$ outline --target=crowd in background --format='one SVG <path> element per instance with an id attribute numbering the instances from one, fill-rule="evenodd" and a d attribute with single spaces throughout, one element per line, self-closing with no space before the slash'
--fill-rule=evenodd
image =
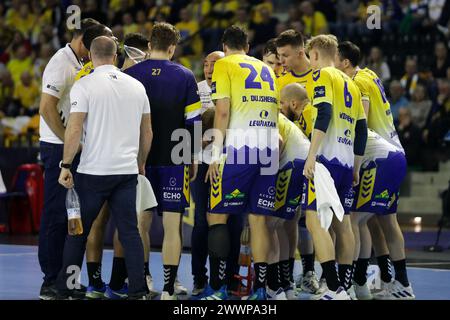
<path id="1" fill-rule="evenodd" d="M 250 34 L 250 54 L 260 58 L 262 49 L 267 41 L 286 29 L 293 28 L 303 33 L 306 37 L 324 33 L 333 33 L 341 40 L 349 40 L 359 45 L 364 55 L 360 65 L 369 67 L 376 72 L 383 81 L 401 141 L 407 153 L 409 165 L 424 170 L 437 170 L 437 162 L 448 156 L 448 147 L 444 147 L 450 124 L 450 0 L 385 0 L 381 1 L 331 0 L 293 1 L 281 0 L 91 0 L 8 0 L 0 2 L 0 146 L 19 146 L 25 136 L 32 139 L 25 140 L 31 144 L 36 143 L 39 123 L 38 111 L 40 94 L 40 83 L 45 66 L 53 54 L 70 40 L 70 31 L 66 28 L 67 6 L 76 5 L 81 8 L 81 18 L 91 17 L 110 27 L 121 43 L 126 34 L 136 32 L 149 36 L 154 22 L 167 21 L 173 24 L 180 30 L 181 40 L 174 57 L 176 61 L 193 70 L 200 81 L 204 54 L 219 49 L 220 37 L 226 27 L 235 24 L 245 28 Z M 372 5 L 380 7 L 381 29 L 368 29 L 367 24 L 367 8 Z"/>

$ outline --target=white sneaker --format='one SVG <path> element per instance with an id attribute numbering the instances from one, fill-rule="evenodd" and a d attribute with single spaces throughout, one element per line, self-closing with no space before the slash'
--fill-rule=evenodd
<path id="1" fill-rule="evenodd" d="M 383 290 L 378 293 L 374 295 L 374 299 L 379 300 L 414 300 L 415 298 L 411 285 L 405 287 L 398 281 L 393 279 Z"/>
<path id="2" fill-rule="evenodd" d="M 151 275 L 146 275 L 146 282 L 149 292 L 150 299 L 152 299 L 156 297 L 159 293 L 158 291 L 154 290 L 154 284 Z"/>
<path id="3" fill-rule="evenodd" d="M 347 292 L 341 287 L 340 287 L 335 291 L 327 290 L 321 297 L 319 300 L 351 300 L 351 299 Z"/>
<path id="4" fill-rule="evenodd" d="M 174 287 L 174 291 L 176 295 L 187 295 L 187 288 L 182 285 L 178 280 L 178 278 L 175 279 Z"/>
<path id="5" fill-rule="evenodd" d="M 347 291 L 347 293 L 350 297 L 351 300 L 358 300 L 358 299 L 355 292 L 355 287 L 353 284 Z"/>
<path id="6" fill-rule="evenodd" d="M 280 288 L 276 291 L 272 290 L 269 288 L 267 288 L 266 292 L 267 296 L 267 300 L 288 300 L 284 291 L 282 288 Z"/>
<path id="7" fill-rule="evenodd" d="M 173 295 L 170 295 L 167 291 L 163 291 L 161 295 L 161 299 L 159 300 L 178 300 L 177 297 L 178 296 L 174 293 Z"/>
<path id="8" fill-rule="evenodd" d="M 287 300 L 297 300 L 298 298 L 297 294 L 294 288 L 295 288 L 295 283 L 291 283 L 288 287 L 284 288 L 284 290 Z"/>
<path id="9" fill-rule="evenodd" d="M 302 277 L 300 285 L 300 290 L 306 293 L 312 294 L 316 294 L 320 287 L 319 282 L 316 277 L 315 272 L 311 271 L 309 271 Z"/>
<path id="10" fill-rule="evenodd" d="M 327 286 L 326 279 L 320 279 L 319 282 L 319 288 L 316 292 L 315 294 L 310 297 L 310 300 L 320 300 L 320 299 L 323 295 L 325 292 L 329 291 L 329 290 Z"/>
<path id="11" fill-rule="evenodd" d="M 355 293 L 358 300 L 372 300 L 373 298 L 373 296 L 369 289 L 367 282 L 363 285 L 361 286 L 359 285 L 355 282 L 354 281 L 352 286 L 354 289 Z"/>

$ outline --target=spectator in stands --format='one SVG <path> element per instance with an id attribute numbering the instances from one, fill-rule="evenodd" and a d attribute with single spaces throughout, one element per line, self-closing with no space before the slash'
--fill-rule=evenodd
<path id="1" fill-rule="evenodd" d="M 391 76 L 391 74 L 389 66 L 384 60 L 383 53 L 380 47 L 375 46 L 371 48 L 369 57 L 368 62 L 368 68 L 374 71 L 384 83 L 385 83 L 390 80 Z"/>
<path id="2" fill-rule="evenodd" d="M 138 32 L 146 36 L 146 37 L 150 36 L 151 31 L 153 26 L 151 22 L 147 20 L 146 14 L 144 10 L 140 9 L 136 14 L 136 22 L 138 26 Z"/>
<path id="3" fill-rule="evenodd" d="M 193 20 L 198 22 L 200 24 L 198 25 L 203 25 L 211 9 L 211 1 L 207 0 L 193 0 L 187 7 L 191 14 Z"/>
<path id="4" fill-rule="evenodd" d="M 337 1 L 336 6 L 336 12 L 337 14 L 336 19 L 336 23 L 330 25 L 330 29 L 332 29 L 332 33 L 336 35 L 339 38 L 352 37 L 355 31 L 356 26 L 356 22 L 359 16 L 358 12 L 359 2 L 358 0 L 344 0 L 342 1 Z"/>
<path id="5" fill-rule="evenodd" d="M 436 42 L 435 47 L 434 53 L 435 59 L 432 65 L 432 73 L 434 78 L 445 78 L 446 76 L 447 70 L 450 66 L 450 57 L 448 54 L 448 49 L 445 43 L 443 42 Z"/>
<path id="6" fill-rule="evenodd" d="M 132 14 L 128 12 L 129 13 L 124 14 L 122 20 L 123 27 L 124 33 L 125 35 L 130 33 L 134 33 L 138 32 L 139 27 L 138 26 L 134 21 L 133 16 Z"/>
<path id="7" fill-rule="evenodd" d="M 149 12 L 148 17 L 152 22 L 156 22 L 158 20 L 158 16 L 162 16 L 166 18 L 170 16 L 171 12 L 171 0 L 164 0 L 159 4 L 151 8 Z"/>
<path id="8" fill-rule="evenodd" d="M 250 23 L 248 17 L 248 13 L 246 8 L 244 7 L 239 7 L 237 11 L 236 12 L 234 25 L 235 25 L 250 33 L 249 34 L 249 38 L 252 39 L 253 35 L 250 35 L 252 33 L 249 29 Z"/>
<path id="9" fill-rule="evenodd" d="M 273 5 L 272 0 L 260 0 L 258 4 L 254 5 L 252 9 L 252 22 L 256 24 L 262 23 L 264 19 L 263 14 L 266 14 L 261 10 L 266 10 L 268 11 L 268 15 L 271 16 L 273 15 Z"/>
<path id="10" fill-rule="evenodd" d="M 299 6 L 295 5 L 291 5 L 288 10 L 288 18 L 286 22 L 286 23 L 288 26 L 287 30 L 288 28 L 289 30 L 289 25 L 294 22 L 297 21 L 301 20 L 301 14 L 299 8 Z M 276 33 L 279 34 L 281 33 Z"/>
<path id="11" fill-rule="evenodd" d="M 443 150 L 444 143 L 443 139 L 448 132 L 450 127 L 450 81 L 443 79 L 438 79 L 438 95 L 436 101 L 436 105 L 430 118 L 429 124 L 428 125 L 423 132 L 423 139 L 425 143 L 425 149 L 423 153 L 425 155 L 424 160 L 424 170 L 437 170 L 438 168 L 439 157 Z"/>
<path id="12" fill-rule="evenodd" d="M 403 77 L 401 78 L 400 82 L 402 86 L 405 90 L 405 94 L 408 99 L 410 99 L 411 95 L 413 94 L 420 79 L 417 70 L 417 62 L 416 58 L 408 57 L 405 62 L 405 73 Z"/>
<path id="13" fill-rule="evenodd" d="M 103 24 L 107 23 L 107 17 L 103 10 L 99 9 L 98 2 L 97 0 L 86 0 L 86 4 L 84 9 L 82 12 L 81 17 L 82 19 L 87 18 L 91 18 L 96 20 Z"/>
<path id="14" fill-rule="evenodd" d="M 314 9 L 313 4 L 309 1 L 305 1 L 300 4 L 300 11 L 303 22 L 305 26 L 305 35 L 310 36 L 315 36 L 319 34 L 324 34 L 328 32 L 328 23 L 326 18 L 324 14 L 320 11 Z"/>
<path id="15" fill-rule="evenodd" d="M 38 56 L 34 62 L 33 69 L 33 73 L 35 77 L 36 80 L 41 81 L 42 77 L 45 67 L 50 59 L 53 55 L 54 54 L 54 50 L 52 46 L 50 44 L 46 43 L 41 46 L 39 51 L 39 55 Z"/>
<path id="16" fill-rule="evenodd" d="M 17 29 L 19 31 L 27 38 L 29 38 L 35 22 L 36 16 L 32 14 L 30 6 L 27 2 L 19 1 L 18 3 L 18 7 L 15 6 L 8 11 L 6 18 L 6 24 Z M 15 4 L 15 2 L 12 3 Z"/>
<path id="17" fill-rule="evenodd" d="M 33 69 L 32 61 L 31 57 L 27 55 L 27 50 L 24 44 L 12 49 L 16 56 L 10 60 L 7 65 L 8 70 L 10 71 L 14 82 L 16 85 L 20 80 L 20 76 L 24 71 L 28 71 L 32 73 Z"/>
<path id="18" fill-rule="evenodd" d="M 6 116 L 14 116 L 18 115 L 18 109 L 13 102 L 14 84 L 11 74 L 8 70 L 4 70 L 4 71 L 0 73 L 0 113 Z"/>
<path id="19" fill-rule="evenodd" d="M 406 156 L 408 165 L 412 166 L 416 166 L 420 164 L 420 146 L 421 136 L 419 128 L 413 123 L 410 110 L 406 108 L 400 108 L 399 113 L 399 123 L 397 127 L 397 132 L 399 136 L 400 141 L 405 151 Z"/>
<path id="20" fill-rule="evenodd" d="M 40 93 L 39 86 L 32 76 L 29 71 L 24 71 L 21 75 L 19 83 L 16 84 L 14 90 L 14 98 L 21 110 L 20 114 L 29 116 L 33 116 L 37 111 L 39 101 L 39 97 Z"/>
<path id="21" fill-rule="evenodd" d="M 250 23 L 250 28 L 253 32 L 253 38 L 251 42 L 251 55 L 253 55 L 257 52 L 260 52 L 265 45 L 267 41 L 277 36 L 275 32 L 276 26 L 278 23 L 278 19 L 271 16 L 271 12 L 267 8 L 263 6 L 264 7 L 260 7 L 259 12 L 261 19 L 260 23 Z"/>
<path id="22" fill-rule="evenodd" d="M 424 129 L 429 114 L 431 110 L 432 104 L 431 100 L 428 99 L 427 92 L 425 86 L 421 84 L 418 84 L 413 94 L 412 93 L 412 98 L 407 108 L 410 112 L 413 123 L 420 129 Z"/>
<path id="23" fill-rule="evenodd" d="M 180 9 L 180 21 L 174 26 L 179 30 L 181 38 L 181 44 L 183 51 L 182 55 L 200 55 L 203 49 L 203 44 L 202 40 L 198 35 L 200 27 L 197 21 L 194 21 L 191 16 L 190 11 L 186 8 Z"/>
<path id="24" fill-rule="evenodd" d="M 402 108 L 407 107 L 409 103 L 408 99 L 405 97 L 403 88 L 398 80 L 394 80 L 390 82 L 389 91 L 390 95 L 389 100 L 391 110 L 394 120 L 395 124 L 398 120 L 399 114 L 399 109 Z"/>
<path id="25" fill-rule="evenodd" d="M 130 1 L 126 0 L 120 0 L 120 4 L 113 4 L 113 0 L 110 4 L 110 8 L 112 4 L 114 9 L 108 11 L 109 18 L 108 16 L 109 23 L 108 25 L 114 26 L 122 23 L 122 19 L 125 14 L 129 13 L 133 15 L 133 9 L 131 8 Z"/>

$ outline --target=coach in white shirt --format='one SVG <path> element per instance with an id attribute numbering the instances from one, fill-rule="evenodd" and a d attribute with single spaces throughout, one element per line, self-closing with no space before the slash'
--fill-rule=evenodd
<path id="1" fill-rule="evenodd" d="M 74 236 L 69 235 L 65 242 L 63 266 L 57 280 L 58 298 L 66 298 L 72 295 L 71 288 L 67 288 L 67 280 L 71 273 L 71 265 L 81 267 L 87 239 L 90 229 L 101 207 L 106 200 L 117 226 L 120 240 L 124 249 L 129 282 L 129 299 L 139 299 L 146 296 L 144 273 L 144 258 L 142 242 L 137 228 L 136 205 L 137 172 L 144 174 L 144 165 L 149 152 L 152 138 L 149 101 L 144 86 L 138 81 L 122 72 L 114 66 L 117 55 L 116 43 L 108 37 L 103 36 L 95 38 L 91 45 L 90 52 L 95 71 L 79 80 L 73 87 L 70 94 L 72 108 L 65 136 L 64 154 L 59 182 L 66 188 L 70 188 L 74 185 L 70 167 L 77 150 L 81 137 L 83 142 L 83 150 L 77 171 L 76 188 L 80 197 L 83 234 Z"/>
<path id="2" fill-rule="evenodd" d="M 44 71 L 42 81 L 42 92 L 39 111 L 41 116 L 40 121 L 40 151 L 45 170 L 44 185 L 44 202 L 39 235 L 39 245 L 38 256 L 41 269 L 44 274 L 44 279 L 39 295 L 40 299 L 47 300 L 54 299 L 56 294 L 54 283 L 62 265 L 64 243 L 67 232 L 67 222 L 65 204 L 66 189 L 58 184 L 59 164 L 63 155 L 63 145 L 65 130 L 70 110 L 70 101 L 69 94 L 77 72 L 82 68 L 81 60 L 89 54 L 82 41 L 84 32 L 90 27 L 99 23 L 92 19 L 82 19 L 79 29 L 74 30 L 73 39 L 65 47 L 58 50 L 48 63 Z M 75 165 L 78 160 L 78 156 Z"/>

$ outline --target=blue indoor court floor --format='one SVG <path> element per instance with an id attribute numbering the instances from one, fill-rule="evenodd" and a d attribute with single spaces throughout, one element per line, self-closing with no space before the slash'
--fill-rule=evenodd
<path id="1" fill-rule="evenodd" d="M 39 267 L 37 255 L 37 247 L 26 245 L 0 245 L 0 300 L 34 300 L 38 298 L 42 275 Z M 444 270 L 450 267 L 449 261 L 438 264 L 439 266 L 432 262 L 428 263 L 430 268 L 426 267 L 427 263 L 411 263 L 410 265 L 419 265 L 422 267 L 408 267 L 409 277 L 412 284 L 417 299 L 426 300 L 450 300 L 450 270 Z M 155 289 L 161 291 L 163 284 L 162 263 L 161 254 L 158 252 L 151 252 L 150 266 L 155 285 Z M 183 254 L 181 260 L 178 276 L 181 283 L 187 287 L 190 291 L 192 288 L 192 277 L 190 274 L 190 254 Z M 112 250 L 105 250 L 103 258 L 103 279 L 109 281 L 112 261 Z M 86 268 L 83 268 L 81 279 L 83 284 L 87 284 Z M 301 270 L 301 264 L 297 260 L 294 274 L 299 274 Z M 435 269 L 441 265 L 443 269 Z M 318 271 L 321 267 L 317 263 Z"/>

